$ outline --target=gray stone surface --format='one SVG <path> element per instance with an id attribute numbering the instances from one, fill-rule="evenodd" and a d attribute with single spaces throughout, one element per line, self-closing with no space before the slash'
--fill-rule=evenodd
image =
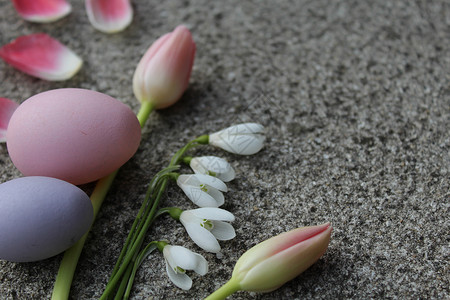
<path id="1" fill-rule="evenodd" d="M 141 266 L 132 295 L 134 299 L 198 299 L 206 296 L 230 278 L 235 261 L 246 249 L 269 237 L 293 228 L 330 221 L 334 228 L 328 252 L 313 267 L 275 292 L 264 294 L 238 292 L 231 299 L 362 299 L 377 298 L 444 299 L 449 297 L 449 237 L 450 3 L 446 1 L 208 1 L 204 0 L 151 2 L 143 0 L 132 1 L 135 12 L 133 23 L 126 31 L 113 35 L 102 34 L 90 26 L 81 1 L 71 1 L 75 10 L 69 16 L 55 23 L 43 25 L 26 23 L 17 16 L 10 1 L 0 0 L 0 45 L 24 34 L 45 32 L 65 43 L 84 59 L 83 69 L 72 79 L 58 84 L 28 77 L 0 61 L 0 95 L 20 102 L 39 92 L 62 87 L 79 87 L 101 91 L 119 99 L 137 111 L 139 105 L 132 95 L 131 80 L 135 67 L 148 46 L 159 36 L 182 23 L 191 28 L 198 49 L 190 87 L 180 102 L 168 109 L 153 113 L 145 129 L 141 146 L 135 156 L 122 168 L 90 234 L 76 273 L 71 294 L 71 299 L 94 299 L 100 296 L 151 177 L 167 163 L 173 153 L 191 138 L 243 121 L 252 120 L 266 125 L 268 138 L 265 148 L 254 156 L 240 157 L 206 147 L 193 154 L 214 154 L 227 158 L 237 170 L 237 179 L 230 184 L 224 208 L 234 213 L 237 238 L 223 243 L 223 258 L 204 253 L 190 241 L 181 225 L 166 218 L 159 220 L 150 232 L 147 240 L 166 239 L 204 254 L 210 264 L 210 272 L 204 277 L 193 275 L 194 285 L 189 293 L 178 289 L 167 279 L 161 254 L 154 255 Z M 0 260 L 0 299 L 49 299 L 61 256 L 39 262 L 17 264 Z M 5 145 L 0 145 L 1 183 L 21 175 L 11 163 Z M 164 199 L 164 206 L 194 207 L 173 183 Z"/>

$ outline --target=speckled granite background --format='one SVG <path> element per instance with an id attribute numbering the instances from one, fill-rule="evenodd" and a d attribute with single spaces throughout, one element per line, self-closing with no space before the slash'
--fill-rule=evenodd
<path id="1" fill-rule="evenodd" d="M 163 217 L 149 233 L 149 240 L 166 239 L 204 254 L 210 264 L 210 272 L 204 277 L 193 275 L 194 285 L 189 293 L 175 288 L 166 275 L 161 254 L 156 254 L 144 263 L 137 276 L 132 299 L 198 299 L 206 296 L 225 282 L 230 276 L 235 262 L 246 249 L 271 236 L 293 228 L 330 221 L 334 228 L 329 249 L 322 259 L 299 277 L 275 292 L 264 294 L 238 292 L 231 299 L 368 299 L 372 298 L 425 299 L 449 299 L 449 227 L 450 3 L 446 1 L 220 1 L 194 0 L 161 2 L 134 0 L 135 19 L 126 31 L 113 35 L 102 34 L 90 26 L 81 1 L 72 1 L 73 13 L 56 23 L 44 25 L 26 23 L 18 17 L 9 0 L 0 0 L 0 44 L 4 44 L 23 34 L 45 32 L 65 43 L 84 59 L 84 67 L 73 79 L 56 84 L 28 77 L 0 61 L 0 95 L 20 102 L 39 92 L 62 87 L 79 87 L 101 91 L 119 99 L 137 111 L 138 106 L 131 89 L 132 75 L 139 59 L 156 38 L 182 23 L 192 30 L 198 49 L 190 87 L 181 101 L 171 108 L 153 114 L 146 127 L 141 146 L 136 155 L 122 168 L 93 228 L 81 257 L 71 293 L 72 299 L 94 299 L 100 296 L 128 230 L 144 196 L 147 183 L 183 143 L 196 136 L 217 130 L 237 122 L 253 120 L 267 127 L 267 145 L 258 155 L 241 157 L 205 147 L 194 154 L 215 154 L 227 158 L 237 170 L 237 179 L 230 184 L 224 208 L 234 213 L 237 238 L 223 243 L 223 258 L 201 252 L 189 239 L 182 225 Z M 0 260 L 0 299 L 49 299 L 61 256 L 39 262 L 17 264 Z M 0 145 L 1 182 L 21 176 L 9 159 L 5 145 Z M 171 185 L 163 204 L 190 208 L 194 207 L 176 186 Z"/>

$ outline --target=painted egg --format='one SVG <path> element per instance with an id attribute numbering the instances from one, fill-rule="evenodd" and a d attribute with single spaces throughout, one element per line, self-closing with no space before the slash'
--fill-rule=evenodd
<path id="1" fill-rule="evenodd" d="M 10 120 L 6 136 L 8 151 L 15 166 L 26 176 L 47 176 L 61 179 L 77 185 L 93 181 L 105 176 L 119 168 L 135 153 L 140 143 L 141 131 L 138 119 L 129 107 L 117 100 L 107 95 L 98 92 L 82 89 L 67 88 L 47 91 L 33 96 L 20 105 L 14 113 Z"/>
<path id="2" fill-rule="evenodd" d="M 16 262 L 27 262 L 45 259 L 62 252 L 70 247 L 88 231 L 93 221 L 93 208 L 89 197 L 79 187 L 59 179 L 37 176 L 19 178 L 0 184 L 0 259 Z"/>

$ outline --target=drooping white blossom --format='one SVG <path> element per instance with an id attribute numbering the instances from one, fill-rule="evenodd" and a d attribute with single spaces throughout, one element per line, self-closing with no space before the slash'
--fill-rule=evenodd
<path id="1" fill-rule="evenodd" d="M 193 203 L 201 207 L 217 207 L 221 206 L 224 202 L 224 197 L 222 193 L 227 191 L 226 185 L 219 179 L 215 177 L 209 175 L 197 174 L 193 174 L 189 175 L 180 175 L 177 180 L 177 183 L 179 186 Z"/>
<path id="2" fill-rule="evenodd" d="M 224 221 L 230 222 L 235 220 L 234 215 L 227 211 L 219 208 L 207 207 L 209 208 L 201 208 L 183 211 L 180 216 L 180 221 L 186 229 L 187 232 L 191 238 L 198 246 L 206 251 L 214 253 L 219 253 L 221 248 L 217 240 L 229 240 L 235 237 L 235 231 L 232 225 Z"/>
<path id="3" fill-rule="evenodd" d="M 207 273 L 208 269 L 208 264 L 205 258 L 201 255 L 193 252 L 183 247 L 179 246 L 166 245 L 163 250 L 163 254 L 165 259 L 166 265 L 166 270 L 171 281 L 177 286 L 182 289 L 187 290 L 191 289 L 192 283 L 192 279 L 186 274 L 186 270 L 193 270 L 198 274 L 203 276 Z"/>

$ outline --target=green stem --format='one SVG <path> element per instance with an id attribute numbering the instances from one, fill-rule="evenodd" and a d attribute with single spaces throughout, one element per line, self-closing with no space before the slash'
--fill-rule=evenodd
<path id="1" fill-rule="evenodd" d="M 207 300 L 219 300 L 224 299 L 234 293 L 240 290 L 240 287 L 239 282 L 232 278 L 229 281 L 221 287 L 206 298 L 204 299 Z"/>
<path id="2" fill-rule="evenodd" d="M 154 109 L 154 105 L 152 103 L 148 102 L 142 102 L 141 105 L 139 112 L 137 113 L 137 117 L 141 126 L 141 128 L 143 128 L 150 114 Z"/>
<path id="3" fill-rule="evenodd" d="M 70 248 L 65 252 L 61 262 L 54 286 L 52 297 L 53 300 L 57 300 L 68 299 L 70 288 L 74 274 L 80 255 L 89 232 L 88 232 Z M 104 199 L 118 171 L 116 171 L 98 181 L 94 190 L 90 198 L 94 211 L 94 220 L 95 220 Z"/>
<path id="4" fill-rule="evenodd" d="M 68 299 L 71 285 L 78 261 L 89 231 L 84 236 L 65 252 L 60 265 L 52 293 L 52 300 L 63 300 Z M 90 198 L 94 209 L 94 221 L 98 213 L 106 195 L 110 188 L 119 170 L 117 170 L 98 181 Z M 142 103 L 139 111 L 137 115 L 138 120 L 142 128 L 148 119 L 149 115 L 153 111 L 154 106 L 147 102 Z"/>

